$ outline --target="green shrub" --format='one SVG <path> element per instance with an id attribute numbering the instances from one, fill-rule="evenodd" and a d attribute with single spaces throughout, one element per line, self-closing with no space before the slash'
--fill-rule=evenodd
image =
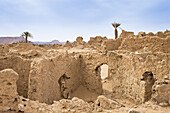
<path id="1" fill-rule="evenodd" d="M 14 44 L 25 43 L 24 41 L 23 41 L 20 41 L 18 42 L 11 43 Z"/>
<path id="2" fill-rule="evenodd" d="M 19 44 L 15 42 L 13 43 L 11 44 Z"/>
<path id="3" fill-rule="evenodd" d="M 42 44 L 39 44 L 39 47 L 44 47 L 46 45 Z"/>
<path id="4" fill-rule="evenodd" d="M 70 43 L 67 39 L 66 43 Z"/>

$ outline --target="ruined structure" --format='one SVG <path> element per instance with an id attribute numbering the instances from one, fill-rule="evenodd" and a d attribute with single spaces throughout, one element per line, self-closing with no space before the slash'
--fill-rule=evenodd
<path id="1" fill-rule="evenodd" d="M 123 30 L 122 29 L 122 33 L 121 33 L 119 38 L 127 38 L 134 35 L 134 32 L 130 32 Z"/>
<path id="2" fill-rule="evenodd" d="M 114 40 L 99 36 L 95 37 L 91 37 L 87 44 L 82 37 L 78 37 L 74 43 L 67 42 L 65 45 L 57 45 L 42 47 L 30 44 L 8 44 L 0 46 L 0 100 L 0 112 L 11 112 L 42 113 L 56 113 L 66 113 L 83 112 L 92 113 L 101 112 L 105 113 L 110 112 L 137 112 L 151 110 L 158 112 L 160 108 L 164 112 L 168 111 L 169 107 L 162 108 L 161 106 L 170 106 L 169 93 L 170 88 L 169 84 L 170 64 L 170 35 L 169 31 L 162 32 L 162 36 L 160 33 L 155 34 L 142 32 L 137 35 L 131 32 L 127 32 L 123 31 L 122 35 L 118 39 Z M 146 109 L 149 106 L 153 107 Z"/>

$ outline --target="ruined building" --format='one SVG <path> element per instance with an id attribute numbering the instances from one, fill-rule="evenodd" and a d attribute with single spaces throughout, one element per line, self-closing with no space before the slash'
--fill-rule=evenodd
<path id="1" fill-rule="evenodd" d="M 170 105 L 170 31 L 158 32 L 157 34 L 141 32 L 137 35 L 132 32 L 123 31 L 119 38 L 115 40 L 99 36 L 91 37 L 87 44 L 82 37 L 78 37 L 75 42 L 71 43 L 67 42 L 66 44 L 41 47 L 30 44 L 26 44 L 22 43 L 18 44 L 6 44 L 0 46 L 0 112 L 5 113 L 13 113 L 17 112 L 32 113 L 79 113 L 84 112 L 89 113 L 104 112 L 102 113 L 113 112 L 120 112 L 125 113 L 133 111 L 134 112 L 146 111 L 150 109 L 154 111 L 164 110 L 164 112 L 170 110 L 168 106 Z M 146 109 L 148 102 L 154 102 L 149 105 L 152 106 L 157 106 Z"/>

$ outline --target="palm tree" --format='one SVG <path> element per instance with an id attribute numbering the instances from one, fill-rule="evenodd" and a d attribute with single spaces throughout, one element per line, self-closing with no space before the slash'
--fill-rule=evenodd
<path id="1" fill-rule="evenodd" d="M 117 39 L 118 35 L 118 33 L 117 28 L 122 24 L 118 23 L 113 23 L 112 25 L 115 29 L 115 39 Z"/>
<path id="2" fill-rule="evenodd" d="M 27 44 L 28 40 L 28 37 L 32 37 L 31 38 L 33 37 L 31 33 L 27 32 L 23 32 L 21 36 L 25 37 L 25 41 Z"/>

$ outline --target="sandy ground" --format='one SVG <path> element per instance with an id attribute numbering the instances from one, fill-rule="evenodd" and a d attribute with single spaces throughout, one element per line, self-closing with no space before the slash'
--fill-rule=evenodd
<path id="1" fill-rule="evenodd" d="M 99 94 L 93 93 L 95 92 L 90 91 L 85 87 L 81 85 L 75 92 L 72 92 L 74 93 L 70 96 L 73 97 L 77 97 L 84 100 L 88 102 L 92 102 L 93 100 L 93 102 L 97 99 L 98 95 Z"/>

